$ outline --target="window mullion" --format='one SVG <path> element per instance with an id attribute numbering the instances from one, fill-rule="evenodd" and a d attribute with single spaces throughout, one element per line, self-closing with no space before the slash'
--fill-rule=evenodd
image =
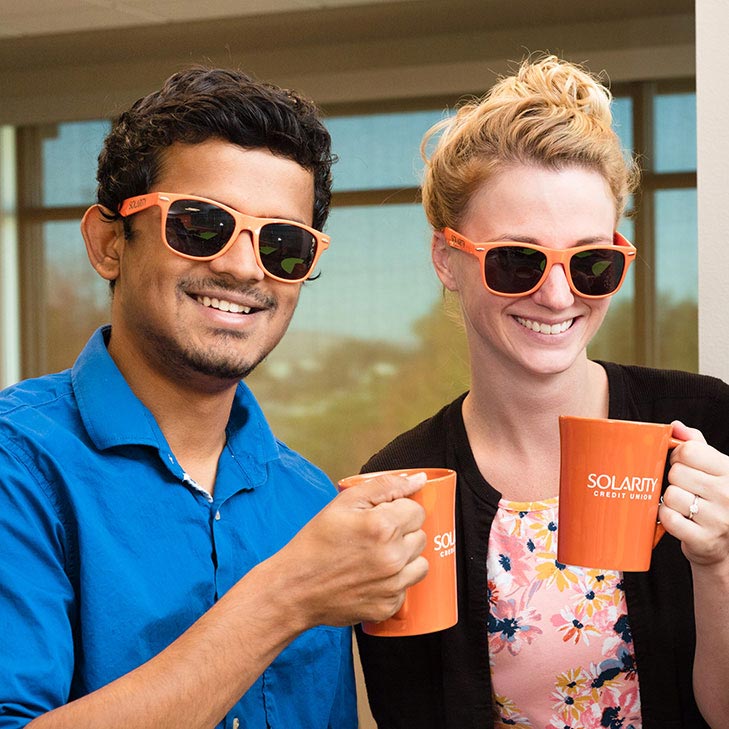
<path id="1" fill-rule="evenodd" d="M 19 239 L 21 243 L 19 250 L 21 318 L 21 374 L 24 378 L 41 374 L 46 357 L 47 336 L 45 311 L 47 298 L 46 291 L 43 238 L 43 224 L 35 217 L 28 217 L 25 211 L 39 209 L 42 205 L 43 176 L 42 153 L 42 141 L 46 134 L 46 127 L 21 127 L 18 131 L 18 183 Z"/>
<path id="2" fill-rule="evenodd" d="M 634 314 L 636 359 L 639 364 L 656 367 L 658 350 L 656 339 L 656 285 L 654 272 L 656 256 L 654 213 L 654 190 L 642 184 L 636 205 L 637 213 L 635 220 L 635 241 L 638 248 L 638 263 L 635 274 L 635 301 Z M 636 152 L 640 161 L 643 172 L 650 175 L 654 168 L 654 138 L 653 99 L 655 92 L 655 83 L 646 82 L 637 85 L 634 89 L 634 105 L 633 134 Z"/>

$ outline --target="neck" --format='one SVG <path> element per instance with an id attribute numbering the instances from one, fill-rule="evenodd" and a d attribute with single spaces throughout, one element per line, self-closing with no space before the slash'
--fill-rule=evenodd
<path id="1" fill-rule="evenodd" d="M 558 416 L 566 414 L 588 417 L 608 417 L 608 394 L 607 377 L 603 368 L 583 357 L 567 371 L 546 375 L 538 375 L 514 368 L 500 374 L 498 368 L 472 368 L 474 375 L 471 389 L 464 403 L 463 416 L 474 457 L 484 477 L 508 499 L 529 501 L 554 495 L 558 492 L 560 446 Z"/>
<path id="2" fill-rule="evenodd" d="M 468 400 L 478 420 L 483 420 L 490 430 L 507 432 L 510 437 L 517 433 L 533 429 L 556 430 L 558 415 L 566 414 L 590 417 L 607 417 L 608 409 L 607 377 L 602 367 L 584 357 L 575 362 L 567 371 L 551 374 L 539 375 L 515 368 L 503 372 L 496 368 L 472 367 L 473 378 Z"/>
<path id="3" fill-rule="evenodd" d="M 237 382 L 208 381 L 209 379 L 172 377 L 157 368 L 131 349 L 120 352 L 111 339 L 109 352 L 134 393 L 152 413 L 176 458 L 188 475 L 209 492 L 213 493 L 218 460 L 225 444 L 227 427 Z"/>

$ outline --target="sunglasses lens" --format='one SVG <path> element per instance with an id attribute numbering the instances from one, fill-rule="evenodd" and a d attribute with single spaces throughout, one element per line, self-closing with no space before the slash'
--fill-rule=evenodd
<path id="1" fill-rule="evenodd" d="M 570 272 L 574 286 L 580 292 L 589 296 L 602 296 L 614 293 L 620 284 L 625 268 L 625 257 L 620 250 L 599 249 L 590 251 L 583 251 L 572 256 L 570 260 Z"/>
<path id="2" fill-rule="evenodd" d="M 282 223 L 270 223 L 263 226 L 259 235 L 259 251 L 262 264 L 268 273 L 282 279 L 294 281 L 303 280 L 311 272 L 317 249 L 317 240 L 310 232 L 303 228 L 292 224 Z"/>
<path id="3" fill-rule="evenodd" d="M 546 264 L 546 256 L 538 250 L 516 246 L 504 246 L 491 249 L 487 254 L 484 261 L 486 282 L 493 291 L 508 294 L 519 294 L 530 290 L 538 285 L 544 273 Z"/>
<path id="4" fill-rule="evenodd" d="M 216 254 L 228 243 L 235 229 L 235 220 L 229 213 L 214 204 L 195 200 L 177 200 L 171 204 L 166 219 L 165 230 L 168 244 L 176 251 L 194 257 L 208 257 Z"/>
<path id="5" fill-rule="evenodd" d="M 177 200 L 170 205 L 165 225 L 167 241 L 171 248 L 185 255 L 201 258 L 214 256 L 228 244 L 235 230 L 236 222 L 232 215 L 215 204 L 196 200 Z M 317 250 L 317 239 L 303 227 L 287 223 L 268 223 L 261 228 L 259 236 L 259 249 L 261 261 L 266 272 L 281 279 L 292 281 L 304 280 L 312 269 Z"/>

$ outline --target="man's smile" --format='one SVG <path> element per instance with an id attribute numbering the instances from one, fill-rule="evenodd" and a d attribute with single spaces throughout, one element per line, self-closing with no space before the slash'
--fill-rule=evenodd
<path id="1" fill-rule="evenodd" d="M 196 301 L 204 306 L 220 310 L 226 312 L 235 313 L 248 314 L 254 309 L 251 307 L 242 305 L 223 299 L 205 296 L 197 296 Z"/>

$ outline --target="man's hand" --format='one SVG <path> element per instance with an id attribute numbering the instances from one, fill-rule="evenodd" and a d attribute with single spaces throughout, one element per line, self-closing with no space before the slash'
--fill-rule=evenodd
<path id="1" fill-rule="evenodd" d="M 104 723 L 138 729 L 163 729 L 181 726 L 214 727 L 282 650 L 303 631 L 318 624 L 345 625 L 364 620 L 384 620 L 398 610 L 404 599 L 404 590 L 427 574 L 427 560 L 420 555 L 426 540 L 420 528 L 425 518 L 422 507 L 406 497 L 425 484 L 425 474 L 413 478 L 397 477 L 380 478 L 345 490 L 317 515 L 284 548 L 251 570 L 177 640 L 148 662 L 101 689 L 35 719 L 30 725 L 39 729 L 91 729 Z"/>
<path id="2" fill-rule="evenodd" d="M 317 624 L 346 625 L 364 620 L 379 621 L 388 618 L 398 610 L 404 600 L 405 589 L 422 579 L 427 574 L 427 560 L 421 554 L 425 547 L 426 537 L 421 527 L 426 516 L 421 506 L 407 497 L 425 484 L 425 473 L 412 476 L 380 476 L 346 489 L 303 528 L 291 542 L 270 560 L 278 563 L 277 573 L 287 588 L 280 598 L 290 604 L 292 619 L 301 621 L 302 630 Z"/>

